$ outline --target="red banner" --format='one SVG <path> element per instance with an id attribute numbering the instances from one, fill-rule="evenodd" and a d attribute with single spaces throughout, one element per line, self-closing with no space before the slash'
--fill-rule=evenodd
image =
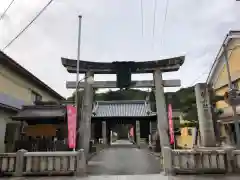
<path id="1" fill-rule="evenodd" d="M 174 144 L 174 131 L 173 126 L 172 111 L 172 107 L 170 103 L 168 106 L 168 112 L 169 126 L 170 140 L 170 144 Z"/>
<path id="2" fill-rule="evenodd" d="M 130 129 L 130 136 L 133 137 L 134 135 L 134 128 L 132 126 Z"/>
<path id="3" fill-rule="evenodd" d="M 72 149 L 76 148 L 76 119 L 77 115 L 76 113 L 76 109 L 75 107 L 71 105 L 67 105 L 67 111 L 68 127 L 68 144 L 69 148 L 74 148 Z"/>

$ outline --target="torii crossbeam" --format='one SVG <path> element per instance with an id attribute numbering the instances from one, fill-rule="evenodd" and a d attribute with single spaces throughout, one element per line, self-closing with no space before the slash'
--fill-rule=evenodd
<path id="1" fill-rule="evenodd" d="M 176 57 L 168 59 L 159 60 L 151 61 L 138 62 L 134 62 L 135 70 L 136 71 L 132 71 L 132 73 L 153 73 L 156 69 L 157 67 L 162 73 L 164 72 L 168 72 L 177 71 L 184 62 L 185 57 L 183 56 L 179 56 L 181 57 Z M 116 66 L 115 62 L 93 62 L 80 60 L 79 63 L 79 73 L 84 73 L 84 74 L 89 71 L 90 71 L 95 74 L 116 74 Z M 77 65 L 77 60 L 70 59 L 66 58 L 62 58 L 62 65 L 66 68 L 69 73 L 76 73 Z"/>
<path id="2" fill-rule="evenodd" d="M 117 86 L 117 82 L 115 81 L 94 81 L 94 83 L 92 85 L 93 88 L 116 88 Z M 131 88 L 151 88 L 155 87 L 154 81 L 148 80 L 144 80 L 146 81 L 132 81 L 132 85 Z M 163 80 L 163 86 L 166 87 L 177 87 L 181 86 L 181 81 L 176 79 L 177 80 Z M 67 81 L 66 84 L 66 88 L 69 89 L 76 89 L 76 81 Z M 78 87 L 79 88 L 84 88 L 85 84 L 85 82 L 79 82 Z"/>

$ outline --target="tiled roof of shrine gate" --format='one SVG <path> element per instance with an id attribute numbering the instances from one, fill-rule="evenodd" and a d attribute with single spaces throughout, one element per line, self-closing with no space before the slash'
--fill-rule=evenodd
<path id="1" fill-rule="evenodd" d="M 140 117 L 155 116 L 156 114 L 151 111 L 150 105 L 147 101 L 143 100 L 132 100 L 126 101 L 128 100 L 124 100 L 120 101 L 96 101 L 93 110 L 93 117 Z"/>

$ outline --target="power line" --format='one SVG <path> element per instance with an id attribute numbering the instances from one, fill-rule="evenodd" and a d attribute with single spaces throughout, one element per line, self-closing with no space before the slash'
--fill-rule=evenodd
<path id="1" fill-rule="evenodd" d="M 8 47 L 16 40 L 31 26 L 34 22 L 47 8 L 53 1 L 54 0 L 50 0 L 41 10 L 32 20 L 33 21 L 30 21 L 28 25 L 19 32 L 7 45 L 2 49 L 3 51 Z"/>
<path id="2" fill-rule="evenodd" d="M 169 1 L 171 0 L 167 0 L 166 3 L 164 15 L 164 20 L 162 29 L 161 34 L 160 45 L 161 43 L 163 38 L 164 30 L 165 32 L 165 27 L 167 20 L 168 11 L 169 7 Z"/>
<path id="3" fill-rule="evenodd" d="M 193 83 L 191 83 L 187 86 L 185 87 L 190 87 L 194 86 L 197 81 L 204 75 L 208 74 L 209 68 L 206 68 L 200 75 L 199 73 L 199 77 L 198 75 L 197 78 L 193 79 L 195 80 L 191 82 Z M 182 84 L 180 88 L 180 89 L 183 88 L 184 88 Z"/>
<path id="4" fill-rule="evenodd" d="M 5 10 L 0 17 L 0 21 L 1 21 L 7 12 L 8 10 L 11 6 L 15 0 L 12 0 L 8 6 Z"/>
<path id="5" fill-rule="evenodd" d="M 198 76 L 197 77 L 190 85 L 191 86 L 193 86 L 203 75 L 207 74 L 207 70 L 206 70 Z"/>
<path id="6" fill-rule="evenodd" d="M 154 6 L 153 19 L 153 25 L 152 34 L 154 38 L 155 32 L 155 26 L 156 16 L 157 4 L 157 0 L 154 0 Z"/>
<path id="7" fill-rule="evenodd" d="M 190 87 L 194 85 L 202 76 L 208 74 L 209 68 L 207 68 L 198 76 L 197 77 L 190 85 Z"/>
<path id="8" fill-rule="evenodd" d="M 206 82 L 208 80 L 210 72 L 211 72 L 213 64 L 211 62 L 209 66 L 208 64 L 207 66 L 203 72 L 198 76 L 197 77 L 190 85 L 191 86 L 192 86 L 204 75 L 208 74 L 208 76 Z"/>
<path id="9" fill-rule="evenodd" d="M 143 25 L 143 0 L 140 0 L 140 7 L 141 19 L 141 23 L 142 35 L 143 37 L 143 28 L 144 30 Z"/>

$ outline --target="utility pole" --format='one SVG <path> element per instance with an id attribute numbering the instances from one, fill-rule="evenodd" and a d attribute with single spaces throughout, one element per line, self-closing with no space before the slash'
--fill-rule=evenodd
<path id="1" fill-rule="evenodd" d="M 237 148 L 240 148 L 240 136 L 239 121 L 236 109 L 236 105 L 235 104 L 231 104 L 233 112 L 233 117 L 235 129 L 236 139 L 237 143 L 235 144 L 237 144 Z M 226 48 L 226 46 L 224 43 L 223 47 L 224 59 L 226 64 L 226 68 L 228 77 L 228 83 L 229 91 L 233 90 L 234 88 L 232 83 L 230 71 L 228 59 L 228 52 Z"/>
<path id="2" fill-rule="evenodd" d="M 76 81 L 75 99 L 75 104 L 77 116 L 76 114 L 77 121 L 76 119 L 77 126 L 76 135 L 77 136 L 79 137 L 80 140 L 79 134 L 79 130 L 80 126 L 79 128 L 80 123 L 79 120 L 80 122 L 79 118 L 80 118 L 79 114 L 78 99 L 78 95 L 79 79 L 79 67 L 80 53 L 81 37 L 81 24 L 82 16 L 80 16 L 82 15 L 78 16 L 79 20 L 78 38 L 77 56 L 77 66 Z M 80 142 L 75 143 L 77 144 Z"/>

